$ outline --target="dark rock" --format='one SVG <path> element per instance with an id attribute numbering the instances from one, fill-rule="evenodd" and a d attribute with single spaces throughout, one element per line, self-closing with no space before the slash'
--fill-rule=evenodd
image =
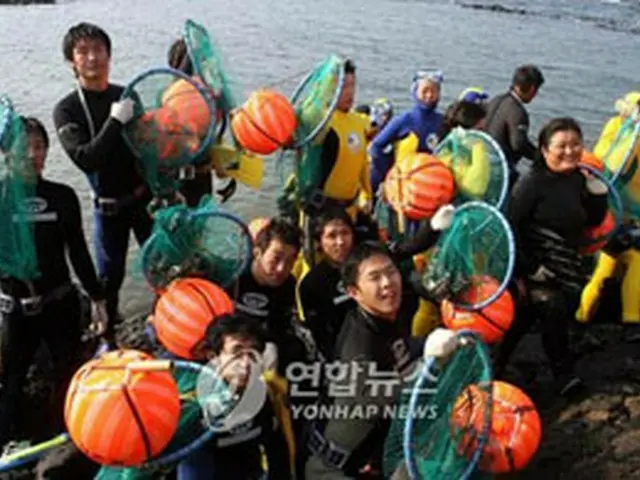
<path id="1" fill-rule="evenodd" d="M 0 0 L 0 5 L 20 5 L 41 4 L 55 4 L 55 0 Z"/>

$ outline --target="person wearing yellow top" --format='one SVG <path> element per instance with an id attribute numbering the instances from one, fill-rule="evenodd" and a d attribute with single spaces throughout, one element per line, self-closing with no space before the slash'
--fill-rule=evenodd
<path id="1" fill-rule="evenodd" d="M 624 275 L 621 287 L 622 321 L 625 326 L 625 340 L 629 342 L 635 342 L 640 340 L 640 240 L 632 222 L 627 221 L 620 231 L 599 254 L 597 265 L 589 282 L 582 291 L 580 305 L 576 313 L 576 321 L 585 324 L 589 322 L 595 313 L 605 281 L 615 275 L 621 265 L 625 267 Z M 611 118 L 606 124 L 597 143 L 594 148 L 593 152 L 600 160 L 606 155 L 617 136 L 619 130 L 628 117 L 640 114 L 640 92 L 631 92 L 617 101 L 615 107 L 619 115 Z"/>

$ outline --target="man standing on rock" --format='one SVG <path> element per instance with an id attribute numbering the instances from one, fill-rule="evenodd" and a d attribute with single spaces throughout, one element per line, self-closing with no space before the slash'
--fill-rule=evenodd
<path id="1" fill-rule="evenodd" d="M 493 98 L 488 105 L 484 130 L 495 139 L 502 149 L 506 157 L 510 173 L 510 186 L 513 186 L 519 175 L 516 169 L 518 163 L 523 156 L 533 160 L 537 150 L 528 138 L 529 124 L 529 118 L 525 105 L 529 103 L 534 99 L 544 82 L 544 78 L 539 68 L 533 65 L 522 65 L 515 70 L 509 92 Z"/>
<path id="2" fill-rule="evenodd" d="M 133 116 L 133 99 L 120 100 L 124 87 L 108 83 L 111 55 L 111 42 L 107 33 L 98 26 L 87 23 L 81 23 L 70 28 L 63 40 L 63 52 L 65 60 L 71 65 L 77 81 L 77 88 L 57 104 L 53 114 L 55 127 L 62 146 L 75 165 L 87 175 L 93 191 L 95 231 L 94 238 L 99 274 L 105 285 L 109 322 L 105 339 L 114 345 L 115 323 L 119 320 L 118 307 L 118 293 L 124 279 L 130 230 L 133 230 L 139 244 L 143 243 L 151 234 L 152 220 L 146 210 L 146 205 L 151 197 L 149 191 L 136 167 L 137 160 L 126 144 L 121 134 L 122 128 Z"/>

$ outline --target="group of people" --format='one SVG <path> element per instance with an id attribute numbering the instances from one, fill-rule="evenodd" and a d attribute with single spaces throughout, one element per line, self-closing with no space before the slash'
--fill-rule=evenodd
<path id="1" fill-rule="evenodd" d="M 322 173 L 313 193 L 301 201 L 294 216 L 288 207 L 255 232 L 252 262 L 227 291 L 235 303 L 235 315 L 213 323 L 206 336 L 212 356 L 232 355 L 245 348 L 263 351 L 270 342 L 277 353 L 276 372 L 289 381 L 288 401 L 292 411 L 311 403 L 351 406 L 374 401 L 360 379 L 356 388 L 343 378 L 343 386 L 357 389 L 353 396 L 337 397 L 315 382 L 315 397 L 293 395 L 290 366 L 300 363 L 375 363 L 379 371 L 394 371 L 403 377 L 424 353 L 433 352 L 432 337 L 414 335 L 412 323 L 421 296 L 401 267 L 415 254 L 428 250 L 452 223 L 453 207 L 447 204 L 420 225 L 415 236 L 388 243 L 381 241 L 372 211 L 382 199 L 380 186 L 396 159 L 410 152 L 431 152 L 454 127 L 482 129 L 497 141 L 508 161 L 510 192 L 506 212 L 517 241 L 517 264 L 510 290 L 517 306 L 515 320 L 495 354 L 496 378 L 501 376 L 522 335 L 538 320 L 542 327 L 543 346 L 550 361 L 558 395 L 571 395 L 582 383 L 575 373 L 569 346 L 569 324 L 574 315 L 572 295 L 585 284 L 576 267 L 582 263 L 578 248 L 585 230 L 602 222 L 607 210 L 607 185 L 577 168 L 585 148 L 581 126 L 571 118 L 552 118 L 541 130 L 536 147 L 529 139 L 529 119 L 526 108 L 545 82 L 540 69 L 529 64 L 516 69 L 508 92 L 491 98 L 480 88 L 469 88 L 442 114 L 438 108 L 444 79 L 441 71 L 419 71 L 409 87 L 415 105 L 398 115 L 387 98 L 355 109 L 356 65 L 346 60 L 344 87 L 322 139 Z M 63 40 L 63 55 L 72 67 L 78 86 L 55 106 L 53 118 L 59 142 L 72 162 L 86 175 L 92 188 L 96 271 L 85 240 L 78 197 L 70 187 L 41 177 L 50 141 L 42 123 L 34 118 L 23 118 L 38 179 L 36 193 L 52 215 L 34 217 L 36 246 L 41 276 L 31 286 L 12 278 L 0 278 L 2 296 L 13 300 L 3 312 L 2 353 L 2 390 L 0 394 L 0 445 L 19 435 L 11 429 L 26 373 L 41 339 L 48 344 L 56 374 L 54 381 L 59 395 L 55 407 L 61 414 L 64 392 L 78 361 L 81 339 L 80 304 L 67 267 L 67 256 L 92 304 L 91 328 L 115 349 L 115 328 L 120 320 L 118 305 L 131 230 L 140 245 L 149 237 L 154 222 L 146 207 L 152 199 L 136 158 L 122 138 L 122 127 L 134 118 L 134 100 L 120 100 L 124 87 L 110 83 L 111 40 L 104 29 L 83 22 L 69 29 Z M 238 431 L 215 439 L 177 465 L 178 479 L 264 478 L 261 448 L 266 452 L 269 478 L 341 479 L 365 475 L 381 479 L 381 450 L 389 425 L 379 417 L 315 419 L 296 417 L 286 423 L 270 404 Z M 188 205 L 195 206 L 203 195 L 213 193 L 211 160 L 205 157 L 180 190 Z M 169 48 L 168 65 L 192 76 L 194 71 L 183 40 L 178 40 Z M 523 157 L 533 160 L 531 171 L 520 178 L 516 168 Z M 226 199 L 236 191 L 233 181 L 217 193 Z M 60 413 L 53 430 L 64 430 Z M 301 229 L 297 212 L 309 218 Z M 39 308 L 24 308 L 37 299 Z M 375 402 L 395 402 L 392 396 Z M 224 179 L 223 168 L 215 172 Z"/>

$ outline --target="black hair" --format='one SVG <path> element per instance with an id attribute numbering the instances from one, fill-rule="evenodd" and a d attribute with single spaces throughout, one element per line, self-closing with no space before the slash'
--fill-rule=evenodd
<path id="1" fill-rule="evenodd" d="M 273 240 L 278 240 L 284 244 L 292 246 L 298 250 L 301 248 L 302 238 L 302 232 L 299 227 L 287 219 L 275 217 L 258 233 L 255 240 L 255 244 L 262 252 L 266 251 Z"/>
<path id="2" fill-rule="evenodd" d="M 360 104 L 362 105 L 357 105 L 354 110 L 357 113 L 368 115 L 370 115 L 371 111 L 371 107 L 369 105 L 365 104 Z"/>
<path id="3" fill-rule="evenodd" d="M 64 36 L 62 46 L 63 53 L 65 60 L 72 62 L 73 60 L 73 50 L 78 42 L 83 39 L 95 39 L 103 42 L 109 56 L 111 56 L 111 40 L 107 33 L 100 27 L 90 23 L 82 22 L 70 28 Z"/>
<path id="4" fill-rule="evenodd" d="M 545 80 L 541 71 L 536 65 L 522 65 L 515 70 L 512 80 L 512 87 L 519 87 L 522 91 L 527 91 L 533 88 L 537 91 L 544 84 Z"/>
<path id="5" fill-rule="evenodd" d="M 540 131 L 538 139 L 538 152 L 537 159 L 538 163 L 544 163 L 544 158 L 542 152 L 543 149 L 548 149 L 551 139 L 555 133 L 562 131 L 572 131 L 576 133 L 582 141 L 583 137 L 583 133 L 579 124 L 575 119 L 568 117 L 562 117 L 558 118 L 555 118 L 546 123 Z"/>
<path id="6" fill-rule="evenodd" d="M 48 149 L 50 144 L 49 137 L 47 133 L 46 129 L 40 120 L 34 117 L 26 117 L 22 116 L 24 117 L 20 117 L 23 123 L 25 131 L 27 135 L 31 134 L 35 134 L 40 136 L 43 140 L 46 148 Z"/>
<path id="7" fill-rule="evenodd" d="M 224 346 L 225 341 L 227 337 L 232 336 L 237 337 L 254 342 L 259 353 L 263 353 L 265 348 L 266 339 L 264 329 L 257 320 L 237 313 L 230 315 L 224 315 L 217 319 L 208 326 L 205 333 L 205 348 L 210 351 L 216 356 L 220 354 Z"/>
<path id="8" fill-rule="evenodd" d="M 314 222 L 314 238 L 318 245 L 318 246 L 324 230 L 328 223 L 337 220 L 341 221 L 346 224 L 355 236 L 355 228 L 351 219 L 344 209 L 337 207 L 333 208 L 328 208 L 324 209 Z"/>
<path id="9" fill-rule="evenodd" d="M 475 102 L 461 101 L 457 101 L 450 105 L 445 112 L 442 125 L 438 134 L 438 138 L 442 139 L 454 128 L 459 126 L 466 129 L 470 129 L 477 125 L 486 115 L 486 111 L 485 107 Z"/>
<path id="10" fill-rule="evenodd" d="M 346 59 L 344 63 L 344 70 L 345 74 L 355 74 L 356 72 L 356 66 L 352 59 Z"/>
<path id="11" fill-rule="evenodd" d="M 374 256 L 383 256 L 391 259 L 390 253 L 386 246 L 383 243 L 375 241 L 364 241 L 354 247 L 349 256 L 342 267 L 341 274 L 343 283 L 345 287 L 357 285 L 360 265 L 365 261 Z"/>
<path id="12" fill-rule="evenodd" d="M 189 55 L 187 45 L 184 39 L 180 38 L 173 42 L 168 52 L 167 62 L 170 67 L 180 71 L 191 77 L 194 73 L 193 65 Z"/>

